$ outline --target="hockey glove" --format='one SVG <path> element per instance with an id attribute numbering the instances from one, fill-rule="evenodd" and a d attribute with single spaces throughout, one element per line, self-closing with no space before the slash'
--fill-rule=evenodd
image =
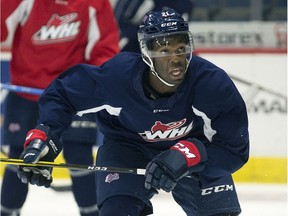
<path id="1" fill-rule="evenodd" d="M 41 161 L 46 161 L 53 162 L 54 160 L 62 150 L 62 145 L 58 139 L 54 137 L 52 137 L 49 131 L 49 127 L 43 125 L 39 125 L 34 129 L 29 131 L 26 138 L 24 145 L 24 150 L 20 157 L 26 163 L 32 163 L 30 164 L 37 163 L 41 158 Z M 26 166 L 19 166 L 17 173 L 18 177 L 20 178 L 23 183 L 29 183 L 33 185 L 49 187 L 52 182 L 52 177 L 51 175 L 52 171 L 52 167 Z"/>
<path id="2" fill-rule="evenodd" d="M 193 173 L 201 171 L 204 167 L 204 163 L 207 159 L 207 154 L 203 143 L 196 139 L 189 139 L 180 141 L 169 149 L 161 153 L 152 159 L 152 161 L 148 163 L 145 174 L 146 178 L 145 183 L 145 188 L 149 189 L 153 188 L 158 189 L 162 189 L 167 192 L 169 192 L 173 190 L 177 183 L 177 181 L 183 177 Z"/>

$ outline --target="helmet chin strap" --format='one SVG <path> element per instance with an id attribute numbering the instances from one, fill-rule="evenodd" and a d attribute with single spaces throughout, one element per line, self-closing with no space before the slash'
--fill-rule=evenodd
<path id="1" fill-rule="evenodd" d="M 145 59 L 143 60 L 150 66 L 152 74 L 156 76 L 162 83 L 170 87 L 176 86 L 176 84 L 172 84 L 165 81 L 160 77 L 154 68 L 154 66 L 151 60 L 151 62 L 151 64 L 149 64 Z M 192 59 L 192 55 L 189 60 L 185 60 L 187 61 L 187 65 L 188 65 L 191 59 Z M 185 71 L 186 72 L 188 68 L 187 66 Z M 149 57 L 150 61 L 151 59 Z"/>
<path id="2" fill-rule="evenodd" d="M 162 79 L 154 69 L 155 68 L 152 69 L 151 67 L 151 70 L 152 74 L 158 78 L 162 83 L 170 87 L 176 86 L 174 85 L 176 84 L 172 84 L 167 82 Z"/>
<path id="3" fill-rule="evenodd" d="M 145 63 L 150 67 L 152 74 L 158 78 L 162 83 L 170 87 L 176 86 L 174 85 L 176 84 L 172 84 L 165 81 L 160 77 L 154 68 L 154 66 L 151 58 L 147 55 L 145 55 L 145 58 L 142 54 L 142 58 Z M 149 61 L 146 59 L 147 57 L 149 60 Z"/>

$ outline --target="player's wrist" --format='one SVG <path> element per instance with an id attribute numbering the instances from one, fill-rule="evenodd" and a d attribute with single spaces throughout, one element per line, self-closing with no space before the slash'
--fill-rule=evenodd
<path id="1" fill-rule="evenodd" d="M 49 127 L 43 125 L 39 125 L 34 129 L 30 130 L 27 134 L 24 144 L 24 148 L 25 148 L 29 145 L 32 140 L 39 139 L 45 142 L 47 140 L 47 136 L 49 129 Z"/>
<path id="2" fill-rule="evenodd" d="M 27 134 L 26 139 L 24 144 L 24 148 L 30 151 L 33 149 L 43 153 L 42 154 L 42 155 L 46 155 L 46 158 L 48 155 L 49 161 L 50 161 L 54 160 L 59 154 L 62 150 L 62 144 L 59 139 L 51 134 L 50 129 L 49 127 L 42 124 L 38 125 L 37 125 L 35 129 L 30 130 Z M 45 149 L 49 148 L 48 153 Z M 43 150 L 47 153 L 43 154 L 45 152 L 42 152 Z"/>
<path id="3" fill-rule="evenodd" d="M 207 159 L 207 155 L 206 150 L 204 144 L 200 141 L 194 138 L 193 139 L 181 140 L 169 149 L 174 150 L 180 152 L 183 157 L 185 158 L 187 166 L 189 167 L 193 167 L 197 165 L 206 161 Z"/>

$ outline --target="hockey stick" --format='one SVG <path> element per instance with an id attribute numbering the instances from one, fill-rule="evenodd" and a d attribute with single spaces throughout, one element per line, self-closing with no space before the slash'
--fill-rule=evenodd
<path id="1" fill-rule="evenodd" d="M 32 94 L 37 95 L 43 94 L 41 93 L 45 90 L 42 89 L 29 87 L 14 85 L 1 83 L 0 86 L 1 89 L 7 89 L 7 90 L 16 92 Z"/>
<path id="2" fill-rule="evenodd" d="M 249 86 L 253 86 L 258 90 L 263 91 L 270 94 L 277 96 L 283 99 L 287 100 L 287 95 L 283 94 L 280 93 L 267 88 L 263 86 L 247 80 L 245 80 L 241 78 L 235 76 L 231 74 L 229 74 L 229 76 L 232 80 L 237 81 L 244 84 Z"/>
<path id="3" fill-rule="evenodd" d="M 96 171 L 101 172 L 113 172 L 126 173 L 140 175 L 145 175 L 145 169 L 133 168 L 127 168 L 109 167 L 93 165 L 78 165 L 63 163 L 57 163 L 44 161 L 40 161 L 34 164 L 29 164 L 20 159 L 0 158 L 0 162 L 3 163 L 15 165 L 25 166 L 32 167 L 39 166 L 43 166 L 57 168 L 62 168 L 80 170 Z"/>
<path id="4" fill-rule="evenodd" d="M 72 190 L 72 185 L 54 185 L 53 182 L 50 186 L 50 190 L 51 189 L 57 192 L 67 192 Z"/>
<path id="5" fill-rule="evenodd" d="M 27 93 L 32 94 L 39 95 L 43 93 L 44 89 L 35 88 L 22 86 L 7 84 L 1 83 L 0 86 L 0 88 L 9 90 L 10 91 L 18 92 L 23 93 Z M 260 90 L 271 94 L 277 96 L 281 98 L 287 99 L 287 96 L 283 94 L 277 92 L 260 85 L 252 82 L 235 76 L 231 74 L 229 74 L 229 75 L 232 80 L 240 82 L 246 85 L 252 86 L 256 86 L 258 90 Z"/>

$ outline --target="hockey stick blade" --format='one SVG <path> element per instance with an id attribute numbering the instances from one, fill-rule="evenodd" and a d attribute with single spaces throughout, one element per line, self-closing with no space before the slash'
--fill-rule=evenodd
<path id="1" fill-rule="evenodd" d="M 20 159 L 0 158 L 0 162 L 3 163 L 14 165 L 35 167 L 36 166 L 43 166 L 57 168 L 62 168 L 80 170 L 96 171 L 101 172 L 112 172 L 127 173 L 139 175 L 145 175 L 145 169 L 131 168 L 127 168 L 109 167 L 93 165 L 78 165 L 63 163 L 57 163 L 53 162 L 41 161 L 38 162 L 33 164 L 27 163 Z"/>

